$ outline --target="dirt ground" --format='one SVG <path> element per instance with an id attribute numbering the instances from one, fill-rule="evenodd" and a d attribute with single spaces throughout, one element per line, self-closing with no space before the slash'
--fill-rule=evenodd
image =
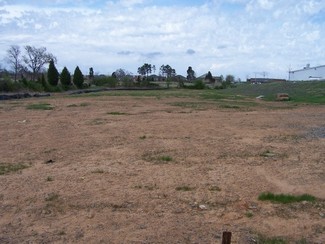
<path id="1" fill-rule="evenodd" d="M 231 231 L 233 243 L 260 243 L 258 238 L 280 238 L 291 243 L 325 243 L 325 106 L 313 105 L 286 106 L 281 103 L 260 102 L 258 106 L 243 107 L 219 106 L 217 102 L 183 98 L 170 98 L 111 96 L 76 97 L 60 96 L 56 97 L 6 101 L 0 101 L 0 163 L 30 165 L 25 169 L 0 176 L 0 243 L 221 243 L 222 231 Z M 318 201 L 281 204 L 258 200 L 258 194 L 268 192 L 290 194 L 310 194 L 316 196 Z M 36 103 L 50 103 L 54 110 L 28 110 L 25 106 Z"/>

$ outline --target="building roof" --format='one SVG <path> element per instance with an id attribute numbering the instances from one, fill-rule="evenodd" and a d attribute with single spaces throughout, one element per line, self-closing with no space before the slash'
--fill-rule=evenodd
<path id="1" fill-rule="evenodd" d="M 325 65 L 316 66 L 314 67 L 309 67 L 308 65 L 302 69 L 295 70 L 291 71 L 288 72 L 292 73 L 302 71 L 313 69 L 323 68 L 324 67 L 325 69 Z"/>

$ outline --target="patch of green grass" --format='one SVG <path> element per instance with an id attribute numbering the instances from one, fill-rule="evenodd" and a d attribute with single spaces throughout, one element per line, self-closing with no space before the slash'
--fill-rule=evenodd
<path id="1" fill-rule="evenodd" d="M 258 198 L 258 200 L 265 201 L 269 201 L 279 203 L 284 203 L 284 204 L 296 202 L 306 201 L 310 201 L 312 202 L 316 200 L 317 199 L 313 196 L 308 194 L 298 195 L 298 196 L 287 194 L 275 194 L 268 192 L 264 193 L 261 193 Z"/>
<path id="2" fill-rule="evenodd" d="M 184 186 L 179 186 L 174 189 L 177 191 L 190 191 L 194 190 L 194 188 L 189 186 L 183 185 Z"/>
<path id="3" fill-rule="evenodd" d="M 127 113 L 119 112 L 115 112 L 117 111 L 113 112 L 109 112 L 106 114 L 113 115 L 127 115 Z"/>
<path id="4" fill-rule="evenodd" d="M 105 172 L 104 171 L 103 169 L 96 169 L 90 172 L 93 173 L 97 173 L 101 174 Z"/>
<path id="5" fill-rule="evenodd" d="M 32 110 L 53 110 L 54 108 L 54 107 L 50 105 L 52 104 L 45 103 L 40 103 L 36 104 L 30 104 L 25 108 Z"/>
<path id="6" fill-rule="evenodd" d="M 252 212 L 250 211 L 249 211 L 245 213 L 245 216 L 248 218 L 252 218 L 254 216 Z"/>
<path id="7" fill-rule="evenodd" d="M 257 243 L 262 244 L 286 244 L 287 242 L 287 241 L 280 237 L 266 237 L 262 235 L 259 235 L 257 239 L 258 239 Z"/>
<path id="8" fill-rule="evenodd" d="M 237 109 L 242 108 L 240 106 L 228 104 L 222 104 L 218 106 L 222 108 Z"/>
<path id="9" fill-rule="evenodd" d="M 30 167 L 26 165 L 21 163 L 16 164 L 12 164 L 0 163 L 0 175 L 8 174 L 12 172 L 16 172 L 24 169 Z"/>
<path id="10" fill-rule="evenodd" d="M 173 160 L 171 156 L 166 155 L 162 155 L 164 156 L 161 156 L 158 158 L 160 161 L 169 162 Z"/>

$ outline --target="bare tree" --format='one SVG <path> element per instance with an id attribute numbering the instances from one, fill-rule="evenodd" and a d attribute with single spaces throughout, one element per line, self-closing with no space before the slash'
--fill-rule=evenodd
<path id="1" fill-rule="evenodd" d="M 32 80 L 35 80 L 36 76 L 40 71 L 44 65 L 48 63 L 52 60 L 56 63 L 56 57 L 52 54 L 45 51 L 48 50 L 44 47 L 37 48 L 32 46 L 25 46 L 26 53 L 27 54 L 23 56 L 23 60 L 26 65 L 27 65 L 27 69 L 31 69 L 32 73 Z"/>
<path id="2" fill-rule="evenodd" d="M 14 72 L 14 79 L 16 83 L 18 73 L 21 68 L 21 60 L 20 53 L 21 55 L 20 47 L 16 45 L 11 45 L 7 52 L 6 62 L 10 65 Z"/>

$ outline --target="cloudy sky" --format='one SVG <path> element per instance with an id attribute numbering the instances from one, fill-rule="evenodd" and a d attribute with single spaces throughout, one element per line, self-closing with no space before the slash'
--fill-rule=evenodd
<path id="1" fill-rule="evenodd" d="M 293 70 L 302 68 L 309 62 L 311 66 L 325 65 L 325 0 L 156 0 L 0 0 L 0 65 L 5 66 L 3 59 L 10 45 L 45 47 L 58 58 L 57 67 L 60 71 L 65 65 L 72 73 L 77 64 L 86 75 L 90 67 L 94 68 L 95 73 L 110 74 L 118 68 L 122 68 L 136 74 L 137 68 L 146 63 L 154 64 L 158 68 L 163 64 L 168 64 L 176 69 L 177 74 L 185 75 L 188 66 L 192 66 L 198 76 L 210 70 L 214 76 L 232 74 L 242 79 L 262 75 L 264 71 L 268 77 L 287 78 L 289 67 Z"/>

